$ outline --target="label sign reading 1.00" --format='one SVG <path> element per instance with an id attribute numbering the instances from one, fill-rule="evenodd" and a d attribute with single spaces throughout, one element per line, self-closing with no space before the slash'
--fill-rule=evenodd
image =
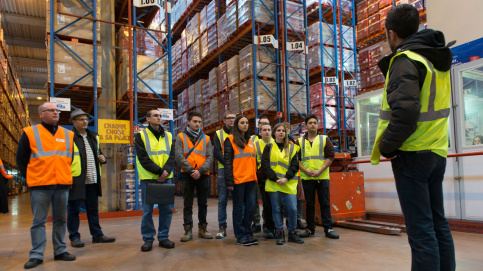
<path id="1" fill-rule="evenodd" d="M 356 87 L 357 85 L 357 81 L 355 80 L 344 80 L 344 86 L 347 87 Z"/>
<path id="2" fill-rule="evenodd" d="M 164 0 L 135 0 L 134 2 L 134 6 L 139 7 L 156 6 L 157 6 L 164 9 Z"/>
<path id="3" fill-rule="evenodd" d="M 299 41 L 297 42 L 288 42 L 287 45 L 287 51 L 293 51 L 304 50 L 305 45 L 304 42 L 305 41 Z"/>
<path id="4" fill-rule="evenodd" d="M 338 82 L 337 77 L 326 77 L 325 83 L 328 84 L 338 85 Z"/>

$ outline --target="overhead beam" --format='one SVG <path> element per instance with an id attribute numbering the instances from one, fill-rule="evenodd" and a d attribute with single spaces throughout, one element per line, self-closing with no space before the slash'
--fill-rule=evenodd
<path id="1" fill-rule="evenodd" d="M 12 64 L 16 66 L 32 67 L 43 68 L 43 69 L 47 68 L 47 60 L 45 59 L 30 58 L 17 56 L 12 56 Z"/>
<path id="2" fill-rule="evenodd" d="M 1 20 L 3 25 L 4 23 L 8 24 L 11 23 L 27 25 L 32 26 L 42 26 L 46 24 L 46 18 L 29 16 L 27 15 L 23 15 L 11 13 L 2 13 Z"/>
<path id="3" fill-rule="evenodd" d="M 43 79 L 47 80 L 47 73 L 34 72 L 18 71 L 17 72 L 17 76 L 19 77 L 28 78 Z"/>
<path id="4" fill-rule="evenodd" d="M 22 88 L 31 89 L 46 89 L 46 84 L 26 84 L 20 83 L 20 84 Z"/>
<path id="5" fill-rule="evenodd" d="M 6 43 L 9 45 L 10 45 L 35 48 L 46 49 L 46 45 L 44 40 L 40 40 L 28 39 L 18 38 L 7 36 L 5 36 Z"/>

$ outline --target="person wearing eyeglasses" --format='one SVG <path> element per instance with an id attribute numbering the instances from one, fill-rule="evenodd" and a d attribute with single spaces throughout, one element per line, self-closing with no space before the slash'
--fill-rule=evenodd
<path id="1" fill-rule="evenodd" d="M 67 252 L 65 240 L 66 222 L 68 191 L 72 186 L 71 164 L 73 159 L 74 146 L 73 141 L 74 133 L 58 125 L 60 113 L 55 104 L 47 102 L 38 107 L 42 123 L 24 128 L 23 133 L 19 141 L 16 158 L 17 165 L 20 172 L 26 179 L 30 192 L 31 209 L 33 213 L 33 222 L 30 230 L 32 246 L 33 247 L 29 254 L 29 261 L 24 265 L 25 269 L 33 268 L 43 263 L 44 253 L 47 243 L 45 226 L 51 205 L 53 221 L 52 239 L 54 248 L 54 260 L 69 261 L 74 261 L 76 256 Z"/>
<path id="2" fill-rule="evenodd" d="M 135 135 L 135 145 L 137 158 L 136 163 L 142 191 L 142 201 L 143 213 L 141 225 L 141 232 L 144 243 L 141 247 L 141 251 L 146 252 L 151 251 L 156 233 L 152 215 L 153 214 L 154 204 L 146 204 L 146 192 L 147 184 L 156 182 L 165 183 L 173 183 L 173 171 L 175 160 L 175 147 L 173 144 L 173 139 L 172 134 L 164 129 L 161 125 L 161 113 L 156 109 L 148 111 L 146 119 L 149 124 L 147 128 Z M 157 233 L 157 237 L 160 247 L 170 249 L 175 248 L 175 243 L 168 239 L 173 212 L 169 204 L 158 205 L 159 215 L 159 225 Z"/>
<path id="3" fill-rule="evenodd" d="M 228 136 L 232 133 L 232 129 L 234 125 L 235 115 L 228 112 L 225 112 L 223 121 L 224 125 L 222 129 L 216 131 L 213 142 L 214 146 L 214 156 L 217 161 L 218 159 L 218 169 L 217 186 L 219 199 L 218 206 L 218 218 L 219 230 L 216 235 L 216 239 L 222 239 L 226 237 L 227 221 L 227 214 L 226 210 L 228 201 L 229 191 L 225 185 L 224 168 L 224 155 L 223 146 L 224 142 Z"/>
<path id="4" fill-rule="evenodd" d="M 74 158 L 72 164 L 71 171 L 73 178 L 73 185 L 71 190 L 69 190 L 68 209 L 67 226 L 72 247 L 81 248 L 86 244 L 80 240 L 79 225 L 79 214 L 82 201 L 84 201 L 88 220 L 89 228 L 93 243 L 110 243 L 115 241 L 115 238 L 109 238 L 104 235 L 100 226 L 99 220 L 98 197 L 102 196 L 101 183 L 101 164 L 106 164 L 106 159 L 100 148 L 99 141 L 99 136 L 94 132 L 87 129 L 89 118 L 89 114 L 80 109 L 71 112 L 70 121 L 73 125 L 74 139 Z"/>

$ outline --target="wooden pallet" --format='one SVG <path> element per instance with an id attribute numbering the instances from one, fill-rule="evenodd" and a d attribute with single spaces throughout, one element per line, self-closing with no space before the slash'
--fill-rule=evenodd
<path id="1" fill-rule="evenodd" d="M 65 35 L 59 34 L 54 35 L 61 40 L 75 43 L 80 43 L 93 45 L 93 41 L 92 39 L 88 39 L 76 37 L 73 37 Z M 47 35 L 47 40 L 50 40 L 50 32 L 48 32 Z M 98 39 L 97 44 L 98 45 L 102 44 L 101 43 Z"/>

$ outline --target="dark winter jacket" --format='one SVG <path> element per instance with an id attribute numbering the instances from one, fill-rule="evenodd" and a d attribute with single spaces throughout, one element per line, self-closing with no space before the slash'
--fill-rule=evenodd
<path id="1" fill-rule="evenodd" d="M 387 102 L 392 111 L 390 121 L 388 126 L 384 133 L 379 146 L 381 153 L 384 157 L 390 157 L 394 156 L 403 144 L 416 130 L 421 108 L 420 97 L 419 97 L 427 72 L 425 66 L 418 62 L 412 60 L 403 55 L 394 59 L 389 71 L 389 76 L 385 79 L 388 81 L 387 86 Z M 385 57 L 377 64 L 386 77 L 389 68 L 389 64 L 394 55 L 403 50 L 408 50 L 421 55 L 426 58 L 433 64 L 434 68 L 440 71 L 447 71 L 451 68 L 452 54 L 448 46 L 446 45 L 444 36 L 442 32 L 428 29 L 419 32 L 409 37 L 402 42 L 391 55 Z"/>
<path id="2" fill-rule="evenodd" d="M 159 175 L 163 174 L 164 171 L 167 171 L 168 175 L 172 172 L 174 166 L 175 158 L 175 144 L 171 144 L 171 149 L 169 157 L 165 164 L 162 168 L 152 161 L 146 151 L 144 143 L 139 132 L 135 136 L 135 142 L 136 154 L 139 161 L 143 168 L 152 173 Z M 147 129 L 151 131 L 159 141 L 160 137 L 165 137 L 165 131 L 162 126 L 156 131 L 149 125 Z"/>
<path id="3" fill-rule="evenodd" d="M 95 161 L 97 176 L 97 184 L 96 182 L 97 193 L 100 198 L 102 195 L 101 175 L 98 155 L 103 155 L 102 151 L 98 148 L 96 136 L 97 136 L 97 133 L 86 129 L 89 146 L 85 146 L 85 143 L 83 138 L 79 131 L 75 127 L 73 128 L 74 136 L 74 142 L 79 150 L 79 154 L 81 159 L 81 173 L 78 177 L 73 177 L 73 183 L 72 188 L 69 192 L 69 200 L 78 200 L 85 199 L 86 194 L 85 187 L 87 168 L 87 154 L 86 147 L 90 147 L 93 153 Z"/>

